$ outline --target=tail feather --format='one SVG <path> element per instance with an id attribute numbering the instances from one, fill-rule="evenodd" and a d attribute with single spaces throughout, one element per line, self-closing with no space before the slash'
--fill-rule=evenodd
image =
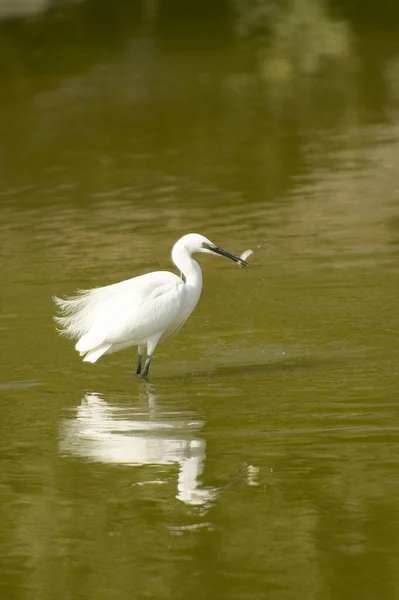
<path id="1" fill-rule="evenodd" d="M 60 316 L 55 316 L 54 319 L 58 326 L 58 331 L 63 335 L 70 338 L 76 338 L 80 337 L 88 332 L 94 324 L 96 312 L 96 304 L 95 300 L 97 291 L 102 288 L 96 288 L 92 290 L 79 290 L 77 295 L 66 298 L 60 298 L 53 296 L 54 301 L 61 314 Z"/>
<path id="2" fill-rule="evenodd" d="M 99 335 L 97 331 L 90 331 L 84 335 L 76 342 L 75 349 L 79 352 L 81 356 L 92 350 L 106 345 L 108 341 L 104 339 L 103 335 Z"/>
<path id="3" fill-rule="evenodd" d="M 111 347 L 111 344 L 106 344 L 102 346 L 100 346 L 91 350 L 84 356 L 83 361 L 86 362 L 95 363 L 102 355 L 106 353 L 109 348 Z M 83 354 L 82 352 L 81 355 Z"/>

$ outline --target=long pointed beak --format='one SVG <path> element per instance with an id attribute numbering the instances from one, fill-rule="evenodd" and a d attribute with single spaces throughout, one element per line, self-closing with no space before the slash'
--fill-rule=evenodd
<path id="1" fill-rule="evenodd" d="M 244 260 L 219 247 L 210 245 L 208 246 L 207 246 L 209 250 L 219 255 L 223 256 L 232 260 L 235 262 L 239 263 L 244 266 L 248 266 L 248 263 Z"/>

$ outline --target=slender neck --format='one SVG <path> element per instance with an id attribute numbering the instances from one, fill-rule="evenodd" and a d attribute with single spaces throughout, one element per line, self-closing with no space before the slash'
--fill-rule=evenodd
<path id="1" fill-rule="evenodd" d="M 181 271 L 186 281 L 186 285 L 196 287 L 201 291 L 202 285 L 202 272 L 198 263 L 193 259 L 191 255 L 184 246 L 180 246 L 177 242 L 173 248 L 172 253 L 172 259 L 177 268 Z"/>

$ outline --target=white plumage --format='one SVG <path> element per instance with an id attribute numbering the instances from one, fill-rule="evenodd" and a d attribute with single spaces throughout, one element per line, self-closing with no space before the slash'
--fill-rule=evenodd
<path id="1" fill-rule="evenodd" d="M 219 254 L 245 265 L 246 261 L 231 254 L 216 246 L 206 238 L 198 234 L 188 234 L 177 241 L 172 250 L 172 260 L 181 272 L 184 279 L 170 272 L 164 271 L 153 272 L 114 284 L 90 290 L 80 290 L 76 296 L 65 299 L 53 297 L 62 315 L 55 318 L 62 334 L 78 340 L 75 347 L 85 361 L 95 363 L 102 355 L 113 353 L 137 344 L 139 351 L 137 374 L 141 372 L 142 355 L 147 345 L 147 355 L 143 376 L 147 375 L 152 355 L 161 337 L 166 337 L 179 329 L 194 309 L 200 297 L 202 286 L 202 273 L 199 265 L 192 257 L 192 252 L 202 252 Z"/>

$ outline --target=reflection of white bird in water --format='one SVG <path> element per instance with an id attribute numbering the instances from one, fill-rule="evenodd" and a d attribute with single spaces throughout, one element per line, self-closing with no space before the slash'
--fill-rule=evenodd
<path id="1" fill-rule="evenodd" d="M 186 504 L 207 507 L 217 498 L 217 489 L 202 485 L 200 478 L 205 468 L 206 452 L 206 441 L 199 435 L 204 423 L 176 410 L 168 411 L 164 406 L 158 411 L 156 396 L 146 387 L 148 398 L 148 409 L 140 409 L 121 403 L 109 403 L 97 393 L 87 393 L 76 409 L 76 413 L 71 412 L 61 421 L 60 434 L 60 453 L 74 455 L 108 464 L 151 467 L 155 477 L 148 479 L 150 471 L 146 469 L 137 472 L 137 485 L 169 483 L 172 472 L 162 467 L 178 464 L 177 492 L 175 497 Z"/>
<path id="2" fill-rule="evenodd" d="M 147 355 L 143 372 L 143 378 L 147 375 L 154 350 L 162 336 L 166 337 L 180 328 L 194 309 L 200 297 L 202 286 L 202 274 L 200 266 L 191 256 L 195 252 L 218 254 L 231 259 L 243 265 L 247 264 L 244 260 L 216 246 L 201 234 L 188 234 L 177 241 L 172 250 L 172 259 L 184 278 L 167 271 L 153 272 L 114 284 L 90 290 L 82 290 L 75 296 L 67 299 L 53 298 L 63 315 L 55 319 L 60 326 L 62 333 L 71 338 L 78 338 L 76 348 L 85 361 L 94 363 L 104 354 L 110 354 L 134 345 L 138 346 L 137 374 L 141 374 L 142 356 L 147 345 Z"/>

